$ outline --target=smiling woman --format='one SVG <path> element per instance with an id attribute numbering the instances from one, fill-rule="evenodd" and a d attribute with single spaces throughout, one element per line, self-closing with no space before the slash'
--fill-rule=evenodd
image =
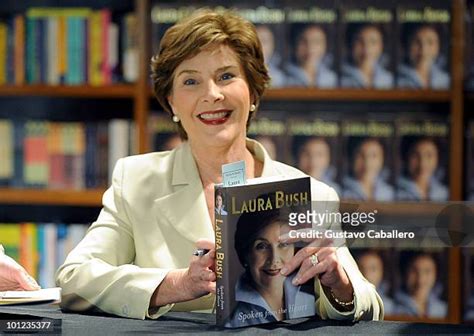
<path id="1" fill-rule="evenodd" d="M 246 138 L 247 130 L 269 80 L 261 46 L 253 25 L 232 12 L 217 13 L 205 10 L 199 11 L 170 28 L 162 38 L 159 52 L 152 60 L 152 76 L 155 95 L 172 120 L 178 124 L 181 138 L 186 141 L 174 150 L 135 156 L 119 160 L 115 168 L 111 186 L 104 195 L 102 211 L 84 239 L 68 257 L 57 273 L 57 282 L 63 289 L 62 305 L 65 309 L 78 311 L 95 310 L 135 318 L 157 318 L 170 310 L 211 310 L 215 301 L 216 272 L 215 265 L 214 220 L 216 209 L 213 185 L 222 182 L 221 166 L 227 163 L 245 160 L 247 178 L 283 175 L 289 178 L 305 176 L 302 172 L 271 159 L 260 143 Z M 374 289 L 360 274 L 347 248 L 318 247 L 312 244 L 304 253 L 296 254 L 288 260 L 278 277 L 283 279 L 296 269 L 300 269 L 293 283 L 313 280 L 320 293 L 319 299 L 311 304 L 322 318 L 378 319 L 383 317 L 382 304 Z M 332 188 L 312 178 L 312 200 L 337 201 L 338 197 Z M 305 253 L 315 254 L 318 250 L 320 254 L 318 267 L 310 268 Z M 196 248 L 210 251 L 203 256 L 192 255 Z M 337 303 L 350 301 L 343 307 Z M 274 273 L 277 269 L 269 269 L 267 273 Z"/>

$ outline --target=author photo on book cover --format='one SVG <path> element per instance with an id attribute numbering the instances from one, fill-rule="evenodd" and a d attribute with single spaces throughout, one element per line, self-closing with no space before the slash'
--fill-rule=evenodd
<path id="1" fill-rule="evenodd" d="M 446 69 L 448 66 L 448 49 L 444 44 L 448 43 L 447 34 L 441 34 L 442 27 L 431 24 L 422 23 L 416 24 L 405 24 L 402 30 L 402 35 L 401 39 L 404 55 L 401 62 L 398 67 L 397 84 L 398 88 L 425 89 L 449 89 L 450 85 L 450 77 L 449 73 Z"/>
<path id="2" fill-rule="evenodd" d="M 386 166 L 385 161 L 386 151 L 382 142 L 379 138 L 373 137 L 350 137 L 347 144 L 348 154 L 348 163 L 350 164 L 347 175 L 343 177 L 342 186 L 342 198 L 350 200 L 363 200 L 392 201 L 395 197 L 394 187 L 388 183 L 389 170 Z"/>
<path id="3" fill-rule="evenodd" d="M 394 87 L 394 81 L 393 74 L 388 70 L 389 62 L 389 58 L 384 49 L 385 41 L 385 35 L 382 26 L 372 23 L 352 24 L 347 25 L 346 38 L 346 58 L 341 67 L 341 87 L 352 88 L 365 88 L 388 89 Z"/>
<path id="4" fill-rule="evenodd" d="M 328 39 L 327 32 L 323 26 L 316 24 L 293 24 L 290 30 L 290 36 L 291 40 L 289 44 L 291 46 L 290 55 L 291 53 L 290 62 L 286 65 L 287 79 L 287 86 L 303 86 L 308 87 L 331 88 L 337 87 L 337 77 L 336 72 L 332 69 L 334 55 L 331 54 L 329 46 L 334 42 Z"/>
<path id="5" fill-rule="evenodd" d="M 226 327 L 240 327 L 257 324 L 272 322 L 301 317 L 311 316 L 315 314 L 315 300 L 313 287 L 311 284 L 293 285 L 292 282 L 296 275 L 296 271 L 288 276 L 282 276 L 281 271 L 284 266 L 295 254 L 295 244 L 281 242 L 279 237 L 289 231 L 288 218 L 289 213 L 276 208 L 268 211 L 250 212 L 241 215 L 237 223 L 234 241 L 234 247 L 241 265 L 245 269 L 235 285 L 235 297 L 236 305 L 226 323 Z M 251 316 L 254 318 L 242 318 L 242 316 Z M 238 268 L 234 266 L 233 271 Z"/>
<path id="6" fill-rule="evenodd" d="M 102 312 L 135 319 L 158 318 L 170 311 L 201 311 L 211 313 L 215 303 L 216 282 L 214 230 L 215 210 L 214 186 L 222 182 L 222 164 L 245 160 L 246 178 L 281 176 L 288 178 L 305 177 L 304 173 L 295 168 L 271 159 L 261 144 L 247 137 L 247 129 L 258 108 L 262 96 L 270 81 L 261 46 L 255 28 L 251 23 L 231 11 L 217 12 L 200 9 L 168 29 L 161 40 L 159 51 L 151 60 L 151 72 L 155 96 L 178 128 L 184 142 L 172 151 L 156 152 L 122 158 L 115 165 L 111 185 L 103 197 L 103 208 L 84 238 L 68 256 L 56 275 L 57 284 L 62 288 L 62 309 L 77 312 Z M 315 288 L 315 312 L 321 319 L 383 320 L 383 304 L 374 287 L 362 275 L 347 247 L 318 247 L 318 242 L 314 242 L 297 252 L 285 265 L 281 272 L 285 277 L 298 269 L 294 285 L 312 280 Z M 311 179 L 311 200 L 337 205 L 338 196 L 334 190 L 322 182 Z M 210 250 L 202 256 L 196 249 Z M 327 223 L 335 228 L 339 223 Z"/>
<path id="7" fill-rule="evenodd" d="M 402 159 L 402 173 L 397 182 L 397 200 L 403 200 L 418 201 L 422 200 L 437 201 L 447 201 L 449 197 L 449 193 L 447 185 L 443 182 L 442 177 L 445 175 L 444 164 L 440 164 L 442 160 L 438 142 L 435 138 L 426 136 L 408 136 L 403 139 L 400 148 L 400 155 Z"/>
<path id="8" fill-rule="evenodd" d="M 337 176 L 336 166 L 332 162 L 333 155 L 331 145 L 327 138 L 316 136 L 306 137 L 308 136 L 293 136 L 293 155 L 296 161 L 296 165 L 300 170 L 316 179 L 325 183 L 333 188 L 336 192 L 340 193 L 340 185 L 336 182 Z"/>
<path id="9" fill-rule="evenodd" d="M 400 269 L 402 277 L 402 287 L 394 294 L 394 314 L 434 318 L 445 318 L 447 315 L 447 303 L 439 297 L 443 287 L 439 281 L 438 277 L 440 273 L 438 263 L 433 254 L 428 252 L 420 251 L 405 251 L 400 254 Z"/>

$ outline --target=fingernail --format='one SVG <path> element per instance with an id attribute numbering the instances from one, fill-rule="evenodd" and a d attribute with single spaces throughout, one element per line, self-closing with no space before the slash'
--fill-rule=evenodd
<path id="1" fill-rule="evenodd" d="M 284 267 L 285 268 L 282 268 L 280 272 L 282 275 L 286 275 L 288 271 L 288 268 Z"/>
<path id="2" fill-rule="evenodd" d="M 292 284 L 296 286 L 299 284 L 299 278 L 296 278 L 296 277 L 292 280 Z"/>

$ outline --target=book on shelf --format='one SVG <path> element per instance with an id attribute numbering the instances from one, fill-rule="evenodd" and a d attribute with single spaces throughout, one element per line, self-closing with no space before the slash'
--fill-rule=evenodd
<path id="1" fill-rule="evenodd" d="M 293 117 L 288 120 L 288 133 L 292 156 L 291 164 L 310 176 L 331 186 L 339 194 L 341 190 L 339 183 L 339 174 L 338 169 L 340 166 L 340 122 L 334 118 L 328 118 L 320 114 L 314 117 Z"/>
<path id="2" fill-rule="evenodd" d="M 45 223 L 36 223 L 0 223 L 0 243 L 3 247 L 6 255 L 12 258 L 25 268 L 28 273 L 36 279 L 41 287 L 46 288 L 55 286 L 55 273 L 59 266 L 63 264 L 66 257 L 73 248 L 75 248 L 85 235 L 89 225 L 83 224 Z"/>
<path id="3" fill-rule="evenodd" d="M 341 175 L 342 187 L 341 198 L 351 200 L 393 201 L 395 198 L 393 179 L 393 142 L 395 138 L 395 131 L 393 122 L 373 119 L 366 120 L 358 119 L 346 120 L 342 123 L 343 162 Z"/>
<path id="4" fill-rule="evenodd" d="M 463 292 L 463 299 L 464 297 L 463 307 L 464 307 L 462 316 L 464 321 L 474 322 L 474 248 L 465 248 L 462 250 L 463 254 Z"/>
<path id="5" fill-rule="evenodd" d="M 466 170 L 466 186 L 465 193 L 466 191 L 465 198 L 469 201 L 474 201 L 474 120 L 471 119 L 468 124 L 467 135 L 466 140 L 466 149 L 465 153 L 466 153 L 465 159 L 466 165 L 465 164 Z"/>
<path id="6" fill-rule="evenodd" d="M 256 5 L 246 2 L 235 5 L 234 9 L 244 18 L 252 22 L 255 26 L 257 34 L 261 44 L 265 61 L 271 80 L 270 87 L 277 88 L 282 87 L 286 85 L 286 76 L 284 72 L 283 65 L 284 58 L 286 51 L 286 33 L 285 29 L 286 13 L 285 9 L 281 7 L 269 6 L 257 6 Z"/>
<path id="7" fill-rule="evenodd" d="M 261 143 L 272 159 L 287 163 L 289 163 L 289 156 L 287 142 L 287 124 L 285 118 L 285 113 L 274 111 L 259 111 L 258 113 L 251 123 L 248 130 L 248 137 L 256 140 Z"/>
<path id="8" fill-rule="evenodd" d="M 124 119 L 113 119 L 109 121 L 87 122 L 55 122 L 40 120 L 0 119 L 0 139 L 5 140 L 0 143 L 0 151 L 4 159 L 0 164 L 0 185 L 22 188 L 37 188 L 68 189 L 77 190 L 87 188 L 100 188 L 109 185 L 109 167 L 113 168 L 117 159 L 126 156 L 137 153 L 135 127 L 132 121 Z"/>
<path id="9" fill-rule="evenodd" d="M 288 234 L 291 229 L 301 229 L 290 221 L 290 212 L 294 215 L 311 209 L 310 177 L 289 179 L 273 178 L 260 178 L 248 180 L 246 184 L 227 187 L 216 185 L 215 190 L 216 203 L 215 220 L 216 244 L 216 325 L 233 328 L 253 325 L 315 315 L 314 281 L 295 287 L 291 282 L 297 271 L 285 277 L 280 274 L 283 264 L 291 259 L 300 247 L 297 243 L 291 244 L 280 241 L 280 235 Z"/>
<path id="10" fill-rule="evenodd" d="M 303 87 L 336 88 L 339 81 L 337 73 L 338 58 L 336 41 L 338 40 L 337 28 L 338 12 L 332 1 L 319 1 L 310 7 L 305 3 L 301 1 L 293 1 L 291 5 L 287 10 L 287 21 L 286 19 L 288 33 L 287 54 L 285 69 L 287 78 L 286 82 L 286 86 L 293 87 Z"/>
<path id="11" fill-rule="evenodd" d="M 465 24 L 465 28 L 464 32 L 465 36 L 464 51 L 464 59 L 465 63 L 464 67 L 464 86 L 467 91 L 472 92 L 474 91 L 474 35 L 473 31 L 474 27 L 474 2 L 468 0 L 466 6 Z"/>
<path id="12" fill-rule="evenodd" d="M 444 90 L 451 89 L 450 58 L 451 41 L 450 37 L 451 13 L 450 9 L 451 3 L 442 0 L 432 1 L 428 4 L 421 1 L 404 0 L 397 2 L 397 18 L 399 37 L 399 42 L 397 62 L 397 87 L 407 89 L 423 89 Z"/>
<path id="13" fill-rule="evenodd" d="M 148 126 L 148 131 L 150 142 L 150 148 L 154 151 L 164 151 L 171 150 L 177 147 L 182 141 L 179 135 L 177 125 L 172 121 L 170 116 L 166 113 L 162 112 L 155 112 L 151 111 Z"/>
<path id="14" fill-rule="evenodd" d="M 57 287 L 53 288 L 49 288 L 41 289 L 33 291 L 6 291 L 0 292 L 0 305 L 30 304 L 35 303 L 61 303 L 61 288 Z"/>
<path id="15" fill-rule="evenodd" d="M 438 201 L 445 201 L 449 200 L 448 166 L 449 160 L 448 146 L 449 140 L 449 125 L 447 120 L 436 118 L 432 115 L 427 115 L 424 119 L 421 115 L 417 118 L 403 119 L 401 118 L 397 121 L 396 126 L 398 155 L 397 162 L 396 185 L 396 200 L 421 201 L 419 200 Z"/>
<path id="16" fill-rule="evenodd" d="M 129 43 L 136 34 L 136 28 L 129 21 L 135 14 L 128 13 L 113 16 L 111 10 L 107 8 L 96 10 L 85 7 L 31 7 L 24 13 L 16 13 L 0 23 L 0 84 L 20 85 L 26 84 L 71 85 L 87 85 L 98 86 L 110 84 L 122 81 L 135 81 L 138 67 L 138 60 L 132 56 L 136 51 L 136 44 Z M 123 44 L 120 43 L 121 34 L 124 38 Z M 122 59 L 127 64 L 119 64 Z"/>
<path id="17" fill-rule="evenodd" d="M 391 3 L 385 4 L 373 1 L 360 1 L 354 2 L 346 2 L 342 3 L 340 22 L 342 37 L 341 35 L 339 49 L 341 59 L 340 76 L 340 86 L 346 88 L 361 88 L 390 89 L 394 87 L 394 69 L 393 58 L 394 36 L 393 32 L 394 14 Z"/>

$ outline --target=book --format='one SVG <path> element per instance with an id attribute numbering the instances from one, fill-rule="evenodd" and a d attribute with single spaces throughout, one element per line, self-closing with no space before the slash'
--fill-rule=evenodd
<path id="1" fill-rule="evenodd" d="M 0 305 L 28 304 L 35 303 L 61 303 L 61 288 L 56 287 L 54 288 L 50 288 L 42 289 L 34 291 L 8 291 L 0 292 Z"/>
<path id="2" fill-rule="evenodd" d="M 397 87 L 409 89 L 422 89 L 445 90 L 451 88 L 450 62 L 450 28 L 451 20 L 450 3 L 442 0 L 432 1 L 428 4 L 406 0 L 397 2 L 397 16 L 399 36 L 399 51 L 397 62 Z"/>
<path id="3" fill-rule="evenodd" d="M 449 156 L 448 152 L 449 132 L 448 120 L 443 118 L 439 119 L 432 115 L 427 115 L 423 118 L 420 114 L 419 119 L 407 118 L 399 119 L 396 126 L 398 154 L 398 159 L 396 177 L 396 198 L 399 200 L 418 201 L 422 200 L 433 201 L 446 201 L 449 199 L 448 178 L 448 168 Z"/>
<path id="4" fill-rule="evenodd" d="M 268 178 L 248 179 L 247 184 L 227 187 L 215 185 L 216 209 L 215 221 L 216 261 L 216 325 L 232 328 L 241 327 L 315 315 L 314 281 L 299 286 L 294 286 L 291 282 L 297 271 L 285 277 L 279 274 L 285 262 L 289 261 L 301 246 L 297 243 L 290 244 L 279 241 L 279 237 L 301 227 L 291 222 L 291 216 L 311 210 L 310 176 L 296 179 Z M 272 288 L 271 295 L 268 289 Z M 280 302 L 275 304 L 269 302 Z M 261 294 L 265 290 L 265 295 Z"/>
<path id="5" fill-rule="evenodd" d="M 182 141 L 178 133 L 178 129 L 176 123 L 172 122 L 172 121 L 168 114 L 161 112 L 151 112 L 148 125 L 150 125 L 148 129 L 150 142 L 150 148 L 154 151 L 164 151 L 171 150 L 175 148 L 180 145 Z"/>
<path id="6" fill-rule="evenodd" d="M 465 161 L 466 163 L 466 193 L 466 200 L 470 201 L 474 201 L 474 120 L 470 120 L 468 124 L 467 136 L 466 157 Z"/>
<path id="7" fill-rule="evenodd" d="M 344 3 L 341 12 L 341 35 L 340 42 L 341 65 L 340 72 L 341 87 L 350 88 L 364 88 L 389 89 L 394 87 L 393 50 L 393 34 L 394 14 L 391 7 L 375 1 L 360 1 Z"/>
<path id="8" fill-rule="evenodd" d="M 237 4 L 236 9 L 239 15 L 251 22 L 255 25 L 256 31 L 261 44 L 265 61 L 271 80 L 270 86 L 274 88 L 282 87 L 286 85 L 286 76 L 283 67 L 284 56 L 286 51 L 285 39 L 286 15 L 284 8 L 260 6 L 256 7 L 255 4 L 249 4 Z"/>
<path id="9" fill-rule="evenodd" d="M 342 189 L 341 198 L 348 200 L 360 200 L 393 201 L 395 198 L 395 194 L 393 182 L 393 149 L 392 145 L 395 138 L 395 131 L 393 123 L 388 121 L 372 119 L 364 120 L 360 119 L 358 120 L 346 120 L 342 125 L 343 159 L 342 172 Z"/>
<path id="10" fill-rule="evenodd" d="M 339 194 L 341 189 L 338 182 L 339 176 L 338 168 L 340 167 L 341 160 L 340 149 L 340 124 L 337 120 L 326 118 L 321 118 L 320 117 L 297 117 L 291 118 L 288 122 L 288 132 L 291 145 L 292 160 L 291 164 L 310 176 L 331 186 Z"/>
<path id="11" fill-rule="evenodd" d="M 285 119 L 285 114 L 274 111 L 259 111 L 254 119 L 252 120 L 248 130 L 248 136 L 256 140 L 261 143 L 272 159 L 289 164 L 287 133 L 287 123 Z"/>
<path id="12" fill-rule="evenodd" d="M 306 87 L 333 88 L 338 86 L 336 51 L 338 13 L 334 6 L 334 1 L 318 1 L 317 4 L 310 7 L 306 3 L 299 1 L 292 1 L 291 7 L 287 9 L 288 41 L 288 56 L 285 69 L 287 76 L 287 86 Z"/>
<path id="13" fill-rule="evenodd" d="M 466 13 L 465 18 L 466 22 L 464 31 L 465 37 L 464 58 L 465 62 L 464 67 L 464 75 L 465 73 L 464 81 L 464 85 L 466 90 L 471 92 L 474 91 L 474 35 L 473 31 L 474 27 L 474 1 L 468 1 L 466 7 Z"/>
<path id="14" fill-rule="evenodd" d="M 463 268 L 464 272 L 463 277 L 463 295 L 464 299 L 463 306 L 464 307 L 463 314 L 463 320 L 471 322 L 474 321 L 474 248 L 462 248 L 463 258 Z"/>

